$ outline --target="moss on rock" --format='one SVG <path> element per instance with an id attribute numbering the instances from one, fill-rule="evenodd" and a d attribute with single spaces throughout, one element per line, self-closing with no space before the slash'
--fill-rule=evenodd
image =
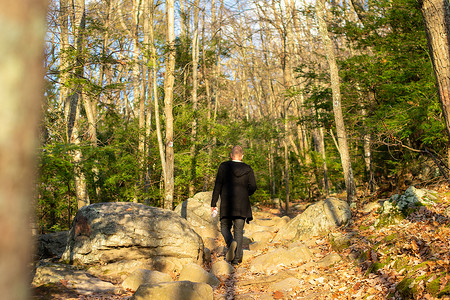
<path id="1" fill-rule="evenodd" d="M 396 291 L 401 295 L 402 299 L 413 299 L 417 291 L 416 292 L 416 287 L 414 283 L 414 279 L 410 277 L 405 277 L 403 280 L 398 283 L 396 287 Z"/>

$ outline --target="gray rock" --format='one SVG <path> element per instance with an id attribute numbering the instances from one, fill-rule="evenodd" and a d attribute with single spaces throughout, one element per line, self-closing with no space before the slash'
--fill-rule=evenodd
<path id="1" fill-rule="evenodd" d="M 219 245 L 218 240 L 214 238 L 208 237 L 204 238 L 203 237 L 204 247 L 205 247 L 211 250 L 216 250 Z"/>
<path id="2" fill-rule="evenodd" d="M 201 238 L 190 226 L 185 220 L 171 211 L 135 203 L 98 203 L 83 207 L 76 214 L 65 251 L 62 257 L 63 261 L 82 264 L 110 263 L 122 260 L 149 260 L 154 262 L 156 270 L 164 269 L 164 264 L 169 262 L 178 267 L 190 262 L 202 262 L 204 245 Z"/>
<path id="3" fill-rule="evenodd" d="M 260 242 L 267 243 L 272 239 L 273 235 L 271 232 L 265 231 L 259 231 L 255 232 L 250 235 L 250 239 L 251 239 L 254 241 Z"/>
<path id="4" fill-rule="evenodd" d="M 173 281 L 172 277 L 168 274 L 157 271 L 155 271 L 144 269 L 139 269 L 134 272 L 122 282 L 122 287 L 127 290 L 136 291 L 140 285 L 145 284 L 155 284 L 165 282 L 171 282 Z"/>
<path id="5" fill-rule="evenodd" d="M 205 283 L 197 283 L 189 281 L 177 281 L 177 282 L 154 284 L 145 284 L 141 285 L 132 297 L 131 300 L 148 300 L 152 299 L 163 300 L 213 300 L 213 290 L 211 286 Z"/>
<path id="6" fill-rule="evenodd" d="M 174 210 L 174 212 L 183 218 L 187 220 L 192 227 L 203 239 L 209 238 L 216 238 L 220 236 L 219 221 L 219 217 L 211 217 L 211 208 L 210 204 L 212 196 L 212 192 L 204 192 L 196 194 L 193 198 L 187 199 L 177 206 Z"/>
<path id="7" fill-rule="evenodd" d="M 258 218 L 256 214 L 253 222 L 257 225 L 261 226 L 270 227 L 278 225 L 281 221 L 282 220 L 281 217 L 275 216 L 273 216 Z"/>
<path id="8" fill-rule="evenodd" d="M 308 207 L 300 216 L 296 238 L 302 240 L 315 236 L 319 236 L 326 235 L 331 230 L 345 224 L 351 220 L 351 212 L 347 202 L 333 197 L 316 203 Z"/>
<path id="9" fill-rule="evenodd" d="M 205 247 L 204 250 L 204 259 L 203 257 L 204 262 L 211 262 L 212 258 L 212 254 L 210 249 Z"/>
<path id="10" fill-rule="evenodd" d="M 312 237 L 326 235 L 333 229 L 345 224 L 351 220 L 351 212 L 349 206 L 346 201 L 341 200 L 331 197 L 325 200 L 319 201 L 309 206 L 303 213 L 298 215 L 283 227 L 279 231 L 273 241 L 282 241 L 295 239 L 306 240 Z"/>
<path id="11" fill-rule="evenodd" d="M 190 263 L 190 264 L 185 265 L 181 271 L 179 277 L 179 281 L 184 281 L 188 280 L 189 281 L 202 283 L 206 283 L 214 287 L 217 287 L 220 283 L 220 281 L 212 274 L 206 271 L 199 265 L 194 263 Z"/>
<path id="12" fill-rule="evenodd" d="M 355 235 L 355 233 L 349 233 L 333 232 L 335 233 L 330 233 L 328 236 L 329 241 L 333 249 L 338 252 L 349 247 L 351 244 L 351 240 Z"/>
<path id="13" fill-rule="evenodd" d="M 98 277 L 102 277 L 107 276 L 113 280 L 122 281 L 128 276 L 134 272 L 139 269 L 147 269 L 158 270 L 167 273 L 169 273 L 176 269 L 181 270 L 182 266 L 176 266 L 175 263 L 170 261 L 170 258 L 158 257 L 158 260 L 154 259 L 140 260 L 126 260 L 109 263 L 104 265 L 102 264 L 92 265 L 88 267 L 87 271 L 91 274 Z"/>
<path id="14" fill-rule="evenodd" d="M 235 270 L 233 266 L 226 261 L 222 260 L 220 260 L 213 264 L 211 268 L 211 271 L 215 276 L 220 277 L 218 276 L 228 275 L 232 274 Z"/>
<path id="15" fill-rule="evenodd" d="M 272 290 L 277 291 L 289 291 L 296 287 L 297 287 L 301 286 L 302 282 L 302 281 L 294 277 L 289 277 L 281 281 L 270 284 L 269 288 Z"/>
<path id="16" fill-rule="evenodd" d="M 244 250 L 243 253 L 243 262 L 247 262 L 248 261 L 259 254 L 260 253 L 254 250 Z"/>
<path id="17" fill-rule="evenodd" d="M 383 206 L 377 201 L 372 202 L 368 203 L 363 206 L 362 211 L 364 213 L 368 213 L 379 209 Z"/>
<path id="18" fill-rule="evenodd" d="M 277 231 L 279 228 L 275 226 L 267 226 L 259 225 L 253 221 L 248 224 L 245 224 L 244 231 L 248 234 L 249 234 L 260 231 L 273 232 Z"/>
<path id="19" fill-rule="evenodd" d="M 250 244 L 249 245 L 249 250 L 254 251 L 259 251 L 263 249 L 267 246 L 267 243 L 263 242 L 260 242 L 256 241 L 258 242 L 254 242 Z"/>
<path id="20" fill-rule="evenodd" d="M 60 258 L 65 250 L 67 244 L 67 240 L 69 236 L 69 231 L 62 231 L 58 232 L 40 235 L 37 240 L 37 254 L 39 259 L 52 258 Z"/>
<path id="21" fill-rule="evenodd" d="M 58 283 L 65 280 L 67 286 L 74 289 L 79 293 L 83 295 L 87 295 L 95 293 L 110 294 L 117 292 L 117 288 L 111 283 L 102 280 L 89 274 L 85 271 L 69 265 L 59 264 L 42 261 L 37 265 L 32 284 L 34 286 L 39 286 L 51 283 Z"/>
<path id="22" fill-rule="evenodd" d="M 413 186 L 410 186 L 403 195 L 396 194 L 391 196 L 389 200 L 384 202 L 383 207 L 383 213 L 389 213 L 392 207 L 397 208 L 401 211 L 405 211 L 408 207 L 412 207 L 417 204 L 426 205 L 434 205 L 437 198 L 437 192 L 425 189 L 417 189 Z"/>
<path id="23" fill-rule="evenodd" d="M 325 268 L 329 267 L 336 263 L 340 262 L 342 259 L 340 255 L 334 252 L 329 254 L 317 262 L 317 266 L 318 265 Z"/>
<path id="24" fill-rule="evenodd" d="M 251 272 L 258 273 L 271 273 L 276 271 L 282 268 L 300 264 L 306 262 L 311 259 L 311 254 L 308 248 L 304 246 L 299 246 L 287 250 L 283 248 L 280 248 L 263 255 L 256 257 L 251 263 L 249 269 Z"/>
<path id="25" fill-rule="evenodd" d="M 279 229 L 279 230 L 273 239 L 274 242 L 278 242 L 289 241 L 294 239 L 297 233 L 298 227 L 301 220 L 300 216 L 302 215 L 300 214 L 296 217 L 292 219 Z"/>

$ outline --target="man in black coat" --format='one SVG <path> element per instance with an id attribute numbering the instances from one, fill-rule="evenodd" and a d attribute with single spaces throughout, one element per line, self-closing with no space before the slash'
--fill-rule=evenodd
<path id="1" fill-rule="evenodd" d="M 243 252 L 242 243 L 243 245 L 243 229 L 246 220 L 247 223 L 253 219 L 249 196 L 253 194 L 257 189 L 256 182 L 253 170 L 250 166 L 242 162 L 243 156 L 243 150 L 241 146 L 234 146 L 231 152 L 231 160 L 221 163 L 218 170 L 211 202 L 212 212 L 217 210 L 216 205 L 220 195 L 221 202 L 220 207 L 221 232 L 228 248 L 226 259 L 233 264 L 237 264 L 242 262 Z M 231 230 L 232 225 L 234 230 L 234 236 L 232 235 Z"/>

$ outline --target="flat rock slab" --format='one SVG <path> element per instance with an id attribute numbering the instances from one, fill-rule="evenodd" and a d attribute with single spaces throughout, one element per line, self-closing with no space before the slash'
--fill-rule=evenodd
<path id="1" fill-rule="evenodd" d="M 172 277 L 168 274 L 157 271 L 155 271 L 144 269 L 138 269 L 132 274 L 123 281 L 122 287 L 127 290 L 136 291 L 140 285 L 145 284 L 155 284 L 165 282 L 171 282 L 173 281 Z"/>
<path id="2" fill-rule="evenodd" d="M 42 262 L 36 267 L 35 275 L 31 284 L 36 287 L 53 283 L 64 283 L 65 287 L 71 288 L 83 295 L 96 294 L 100 293 L 107 294 L 115 294 L 118 290 L 112 283 L 104 281 L 87 273 L 87 272 L 68 265 L 52 263 Z"/>
<path id="3" fill-rule="evenodd" d="M 297 287 L 301 286 L 302 282 L 302 281 L 295 277 L 289 277 L 281 281 L 270 284 L 269 288 L 272 290 L 277 291 L 289 291 Z"/>
<path id="4" fill-rule="evenodd" d="M 132 297 L 131 300 L 148 300 L 152 299 L 159 300 L 213 300 L 213 288 L 209 285 L 205 283 L 197 283 L 189 281 L 177 281 L 177 282 L 154 284 L 147 284 L 141 285 Z"/>
<path id="5" fill-rule="evenodd" d="M 309 250 L 306 246 L 298 246 L 287 250 L 283 248 L 280 248 L 263 255 L 259 256 L 254 259 L 250 265 L 249 270 L 255 273 L 270 273 L 278 270 L 283 267 L 286 267 L 303 263 L 308 262 L 311 258 L 311 254 Z"/>

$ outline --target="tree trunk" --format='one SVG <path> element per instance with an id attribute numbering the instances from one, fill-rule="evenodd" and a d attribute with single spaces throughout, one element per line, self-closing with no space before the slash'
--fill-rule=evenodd
<path id="1" fill-rule="evenodd" d="M 191 197 L 194 195 L 196 179 L 196 161 L 197 151 L 196 147 L 197 139 L 197 111 L 198 101 L 197 97 L 198 81 L 198 72 L 199 50 L 199 35 L 198 31 L 199 23 L 199 0 L 195 0 L 193 4 L 194 6 L 194 35 L 192 41 L 192 69 L 193 67 L 192 76 L 193 85 L 192 90 L 192 106 L 193 116 L 192 121 L 191 144 L 190 152 L 191 164 L 191 175 L 189 187 L 189 196 Z"/>
<path id="2" fill-rule="evenodd" d="M 337 137 L 342 166 L 343 168 L 344 177 L 347 193 L 347 199 L 350 203 L 356 201 L 356 187 L 353 175 L 350 158 L 345 126 L 342 111 L 341 103 L 340 82 L 336 60 L 333 45 L 328 33 L 326 22 L 324 18 L 325 4 L 325 0 L 317 0 L 316 5 L 316 12 L 318 20 L 320 34 L 322 38 L 325 47 L 331 80 L 331 84 L 333 99 L 333 109 L 335 120 L 337 133 Z"/>
<path id="3" fill-rule="evenodd" d="M 329 194 L 329 189 L 328 170 L 326 160 L 325 142 L 324 139 L 324 132 L 323 127 L 320 127 L 320 136 L 321 144 L 320 142 L 321 148 L 322 159 L 323 165 L 323 184 L 325 191 L 326 196 L 330 195 Z"/>
<path id="4" fill-rule="evenodd" d="M 173 123 L 173 95 L 174 77 L 176 52 L 175 45 L 174 20 L 174 0 L 166 0 L 166 11 L 167 31 L 166 44 L 168 51 L 166 55 L 164 88 L 165 92 L 165 96 L 164 100 L 165 106 L 166 128 L 165 146 L 166 148 L 166 166 L 165 189 L 164 208 L 171 210 L 173 206 L 174 186 L 174 166 Z"/>
<path id="5" fill-rule="evenodd" d="M 68 23 L 69 16 L 68 5 L 68 0 L 60 0 L 60 10 L 59 14 L 60 28 L 60 44 L 59 42 L 60 50 L 60 61 L 59 68 L 60 82 L 59 101 L 62 111 L 64 111 L 65 103 L 68 96 L 69 91 L 66 85 L 69 77 L 68 69 L 69 67 L 69 62 L 67 54 L 67 50 L 69 49 L 69 21 Z"/>
<path id="6" fill-rule="evenodd" d="M 425 27 L 430 55 L 432 60 L 441 105 L 448 135 L 450 141 L 450 43 L 450 4 L 448 0 L 418 0 L 420 5 Z M 450 166 L 450 161 L 448 163 Z"/>
<path id="7" fill-rule="evenodd" d="M 85 15 L 85 4 L 84 0 L 77 0 L 72 3 L 73 37 L 75 44 L 76 56 L 74 64 L 75 66 L 72 76 L 78 79 L 84 77 L 84 59 L 83 55 L 84 43 Z M 66 99 L 66 112 L 67 142 L 79 146 L 81 142 L 79 135 L 78 123 L 80 107 L 83 100 L 83 88 L 81 84 L 77 83 L 70 95 Z M 83 155 L 81 149 L 77 148 L 71 152 L 74 165 L 74 171 L 75 191 L 77 198 L 78 210 L 82 207 L 90 204 L 89 196 L 87 190 L 87 185 L 82 166 L 83 162 Z"/>
<path id="8" fill-rule="evenodd" d="M 207 135 L 211 136 L 212 128 L 211 124 L 212 112 L 211 82 L 211 78 L 214 78 L 214 68 L 212 71 L 213 75 L 209 76 L 206 67 L 205 30 L 205 19 L 207 13 L 203 12 L 202 42 L 202 75 L 205 86 L 206 97 L 207 107 Z M 207 150 L 208 154 L 207 159 L 207 171 L 204 175 L 203 191 L 208 191 L 212 177 L 209 171 L 212 169 L 212 151 L 213 147 L 212 143 L 207 143 Z M 215 16 L 215 0 L 211 0 L 211 23 L 210 36 L 214 36 L 215 32 L 216 17 Z M 210 51 L 215 52 L 215 43 L 212 43 Z M 206 9 L 206 0 L 204 0 L 204 6 Z"/>
<path id="9" fill-rule="evenodd" d="M 145 129 L 143 161 L 143 171 L 145 172 L 144 183 L 145 191 L 147 192 L 150 185 L 150 174 L 151 170 L 149 164 L 149 158 L 151 155 L 150 148 L 151 150 L 151 142 L 150 138 L 151 130 L 152 106 L 151 104 L 152 94 L 151 92 L 152 82 L 149 66 L 152 62 L 151 60 L 150 39 L 150 28 L 154 26 L 150 20 L 150 14 L 152 14 L 150 0 L 144 0 L 143 10 L 144 12 L 144 22 L 143 20 L 144 36 L 143 41 L 145 48 L 145 52 L 146 64 L 143 69 L 146 76 L 145 85 L 146 95 L 147 102 L 145 106 L 147 111 L 146 116 L 144 112 L 145 124 Z"/>
<path id="10" fill-rule="evenodd" d="M 157 76 L 158 64 L 157 53 L 155 44 L 154 23 L 154 17 L 155 6 L 153 2 L 154 1 L 150 1 L 150 16 L 149 24 L 150 22 L 149 30 L 150 40 L 151 54 L 152 76 L 152 85 L 153 89 L 152 93 L 153 95 L 155 120 L 156 132 L 157 136 L 159 153 L 161 162 L 162 176 L 164 183 L 166 182 L 166 168 L 165 149 L 162 136 L 160 116 L 159 107 L 158 90 L 157 85 Z"/>
<path id="11" fill-rule="evenodd" d="M 0 282 L 1 298 L 20 300 L 31 299 L 30 282 L 33 243 L 31 237 L 32 212 L 35 195 L 35 180 L 38 149 L 39 123 L 42 101 L 42 94 L 44 87 L 43 80 L 44 76 L 42 68 L 44 58 L 43 50 L 45 31 L 46 1 L 28 0 L 7 0 L 0 3 L 0 21 L 1 25 L 0 36 L 0 70 L 0 127 L 0 197 L 0 224 L 2 231 L 0 238 Z"/>

